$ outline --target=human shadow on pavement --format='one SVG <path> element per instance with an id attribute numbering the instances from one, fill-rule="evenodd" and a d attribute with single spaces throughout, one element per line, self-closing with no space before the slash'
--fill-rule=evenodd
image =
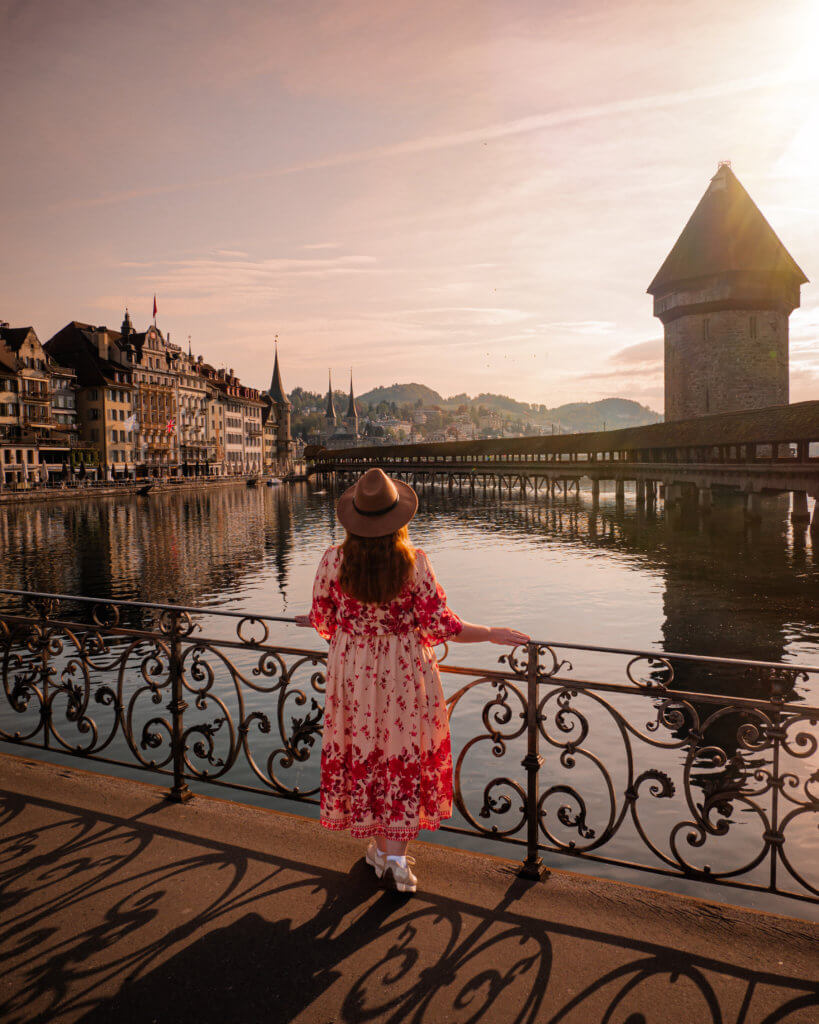
<path id="1" fill-rule="evenodd" d="M 612 935 L 582 923 L 571 925 L 539 919 L 521 909 L 529 884 L 512 875 L 502 900 L 493 906 L 421 892 L 412 898 L 381 890 L 362 859 L 349 873 L 326 870 L 214 839 L 193 838 L 162 825 L 162 803 L 133 819 L 104 816 L 39 800 L 26 802 L 49 808 L 50 824 L 36 829 L 25 827 L 25 805 L 0 805 L 0 898 L 5 909 L 0 927 L 0 955 L 6 970 L 0 986 L 0 1019 L 9 1024 L 82 1020 L 86 1024 L 192 1024 L 308 1021 L 437 1024 L 441 1021 L 534 1024 L 607 1021 L 616 1024 L 687 1020 L 703 1023 L 737 1019 L 777 1024 L 815 1021 L 819 1013 L 819 991 L 814 983 L 764 970 L 752 971 L 652 943 Z"/>

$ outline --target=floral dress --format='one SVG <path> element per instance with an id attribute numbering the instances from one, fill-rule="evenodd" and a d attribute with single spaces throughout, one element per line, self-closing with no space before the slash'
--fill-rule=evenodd
<path id="1" fill-rule="evenodd" d="M 448 719 L 438 667 L 432 646 L 459 634 L 463 623 L 449 608 L 424 551 L 417 549 L 413 574 L 399 595 L 386 605 L 361 603 L 339 589 L 338 574 L 343 555 L 340 546 L 326 550 L 315 577 L 310 622 L 329 641 L 321 770 L 321 825 L 333 830 L 349 829 L 354 837 L 380 836 L 399 841 L 413 839 L 421 829 L 435 830 L 452 812 L 452 765 Z"/>

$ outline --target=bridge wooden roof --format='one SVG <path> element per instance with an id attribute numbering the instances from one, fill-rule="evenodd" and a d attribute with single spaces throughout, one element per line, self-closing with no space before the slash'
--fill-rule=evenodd
<path id="1" fill-rule="evenodd" d="M 798 441 L 819 441 L 819 400 L 759 410 L 719 414 L 685 420 L 610 431 L 528 437 L 361 447 L 335 450 L 323 453 L 331 457 L 359 457 L 364 458 L 454 455 L 561 453 L 701 446 L 707 447 L 719 444 L 737 445 L 749 443 L 782 443 Z"/>

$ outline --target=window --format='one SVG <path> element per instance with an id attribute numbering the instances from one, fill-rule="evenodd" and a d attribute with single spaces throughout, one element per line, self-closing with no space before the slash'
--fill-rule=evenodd
<path id="1" fill-rule="evenodd" d="M 702 329 L 703 333 L 703 341 L 710 341 L 710 321 L 707 317 L 703 319 Z"/>
<path id="2" fill-rule="evenodd" d="M 89 417 L 91 421 L 96 421 L 100 419 L 100 412 L 99 408 L 91 408 L 89 411 Z"/>
<path id="3" fill-rule="evenodd" d="M 749 323 L 749 331 L 751 339 L 757 339 L 757 319 L 756 315 L 751 315 Z"/>

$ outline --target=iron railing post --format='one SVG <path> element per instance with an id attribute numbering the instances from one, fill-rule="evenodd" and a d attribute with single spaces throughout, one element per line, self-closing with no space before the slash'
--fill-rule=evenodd
<path id="1" fill-rule="evenodd" d="M 184 713 L 188 706 L 183 696 L 181 657 L 180 614 L 175 611 L 170 614 L 170 631 L 171 635 L 169 673 L 171 698 L 167 708 L 171 715 L 171 737 L 173 760 L 173 784 L 167 797 L 170 801 L 183 803 L 192 798 L 193 794 L 185 782 Z"/>
<path id="2" fill-rule="evenodd" d="M 527 647 L 527 697 L 526 704 L 527 726 L 527 752 L 522 762 L 527 774 L 526 800 L 527 842 L 527 855 L 519 871 L 519 876 L 538 881 L 548 873 L 539 854 L 538 834 L 539 830 L 539 772 L 544 760 L 539 752 L 539 731 L 538 651 L 537 644 L 529 643 Z"/>

